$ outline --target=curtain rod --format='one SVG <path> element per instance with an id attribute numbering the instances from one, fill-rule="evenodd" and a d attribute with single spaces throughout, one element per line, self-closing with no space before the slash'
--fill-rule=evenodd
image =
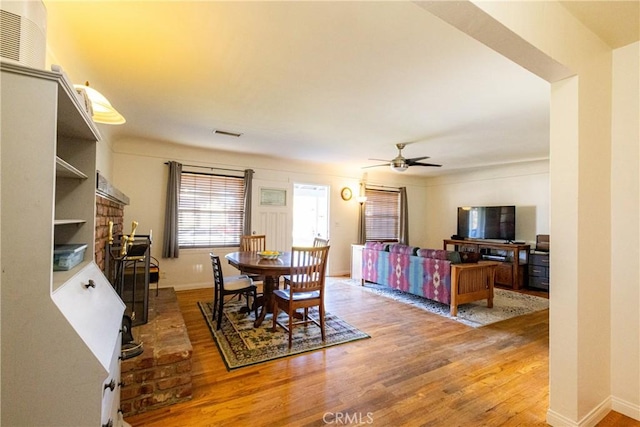
<path id="1" fill-rule="evenodd" d="M 233 169 L 217 167 L 205 166 L 193 165 L 187 164 L 183 164 L 183 166 L 190 167 L 200 168 L 213 170 L 213 169 L 217 170 L 221 170 L 239 172 L 245 172 L 245 170 Z M 168 161 L 163 164 L 168 165 L 169 163 Z"/>
<path id="2" fill-rule="evenodd" d="M 394 187 L 381 185 L 375 184 L 366 184 L 365 182 L 365 190 L 366 188 L 373 189 L 389 189 L 397 191 L 400 191 L 401 187 Z"/>

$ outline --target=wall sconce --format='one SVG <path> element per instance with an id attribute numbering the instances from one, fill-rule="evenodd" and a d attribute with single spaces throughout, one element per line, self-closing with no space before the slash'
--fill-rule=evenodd
<path id="1" fill-rule="evenodd" d="M 121 115 L 101 93 L 89 86 L 88 80 L 84 85 L 73 85 L 79 93 L 85 92 L 86 96 L 91 102 L 91 109 L 93 121 L 97 123 L 116 125 L 123 124 L 126 122 L 125 118 Z"/>
<path id="2" fill-rule="evenodd" d="M 367 200 L 367 198 L 365 194 L 364 183 L 361 182 L 360 185 L 360 189 L 358 197 L 356 197 L 356 201 L 362 206 Z"/>

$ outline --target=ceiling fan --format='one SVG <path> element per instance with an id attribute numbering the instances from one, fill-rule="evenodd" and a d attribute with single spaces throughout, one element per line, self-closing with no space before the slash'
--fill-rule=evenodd
<path id="1" fill-rule="evenodd" d="M 399 143 L 395 145 L 398 149 L 398 156 L 391 160 L 369 159 L 370 160 L 374 160 L 386 162 L 385 164 L 374 165 L 370 166 L 365 166 L 364 168 L 378 167 L 383 166 L 390 166 L 391 169 L 397 172 L 404 172 L 411 166 L 441 167 L 439 164 L 423 163 L 419 161 L 430 158 L 426 156 L 411 158 L 405 158 L 402 154 L 402 150 L 407 145 L 404 143 Z"/>

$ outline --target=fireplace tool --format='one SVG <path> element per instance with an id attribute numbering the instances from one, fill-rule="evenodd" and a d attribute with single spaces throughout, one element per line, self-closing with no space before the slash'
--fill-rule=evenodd
<path id="1" fill-rule="evenodd" d="M 130 316 L 124 314 L 122 322 L 122 335 L 121 356 L 121 360 L 125 360 L 139 355 L 144 351 L 143 344 L 142 342 L 138 343 L 135 342 L 132 332 L 132 321 Z"/>

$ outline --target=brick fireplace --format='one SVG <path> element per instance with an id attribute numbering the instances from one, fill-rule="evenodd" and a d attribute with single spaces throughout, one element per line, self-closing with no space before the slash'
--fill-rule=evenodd
<path id="1" fill-rule="evenodd" d="M 173 288 L 166 288 L 157 293 L 149 293 L 149 318 L 146 324 L 132 327 L 132 331 L 135 342 L 143 342 L 143 354 L 121 361 L 120 409 L 124 417 L 171 405 L 191 399 L 192 395 L 191 371 L 192 365 L 192 348 L 175 292 Z M 98 186 L 96 192 L 95 245 L 95 260 L 101 270 L 105 273 L 105 252 L 107 247 L 109 232 L 109 221 L 113 222 L 112 236 L 124 235 L 124 207 L 129 204 L 129 198 L 111 185 L 98 172 Z"/>
<path id="2" fill-rule="evenodd" d="M 105 250 L 108 240 L 109 221 L 113 221 L 113 236 L 123 234 L 124 210 L 124 203 L 118 201 L 112 200 L 97 194 L 96 197 L 95 244 L 95 260 L 100 269 L 104 272 L 105 266 Z"/>
<path id="3" fill-rule="evenodd" d="M 130 201 L 129 197 L 113 186 L 109 182 L 100 172 L 97 172 L 96 205 L 95 232 L 95 246 L 94 250 L 96 263 L 103 272 L 105 271 L 105 253 L 109 232 L 109 221 L 113 222 L 112 236 L 117 236 L 123 234 L 124 208 Z"/>

